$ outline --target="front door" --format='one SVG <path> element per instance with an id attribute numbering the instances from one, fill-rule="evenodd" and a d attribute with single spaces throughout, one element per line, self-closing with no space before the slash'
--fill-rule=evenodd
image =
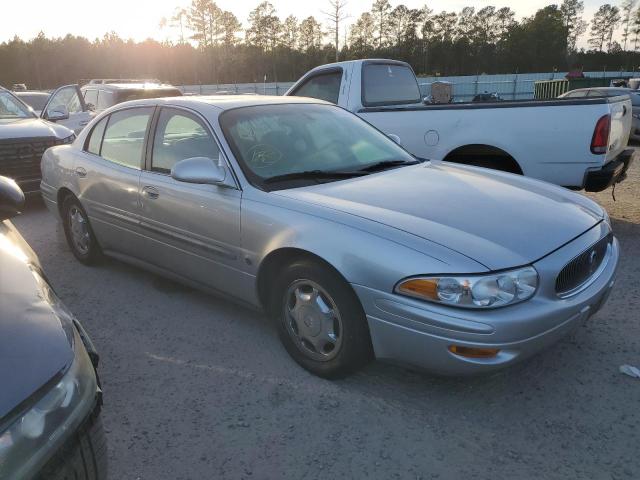
<path id="1" fill-rule="evenodd" d="M 159 112 L 151 146 L 148 150 L 147 162 L 140 179 L 141 227 L 147 238 L 146 260 L 163 269 L 200 284 L 228 293 L 236 292 L 243 278 L 240 242 L 240 213 L 241 193 L 239 189 L 216 185 L 184 183 L 173 179 L 170 174 L 172 168 L 178 161 L 194 157 L 207 157 L 213 162 L 225 161 L 206 121 L 191 111 L 164 106 Z"/>
<path id="2" fill-rule="evenodd" d="M 78 85 L 68 85 L 59 88 L 51 95 L 41 114 L 43 119 L 50 120 L 50 113 L 63 106 L 68 112 L 68 118 L 54 121 L 74 131 L 77 134 L 88 124 L 95 114 L 87 108 Z"/>

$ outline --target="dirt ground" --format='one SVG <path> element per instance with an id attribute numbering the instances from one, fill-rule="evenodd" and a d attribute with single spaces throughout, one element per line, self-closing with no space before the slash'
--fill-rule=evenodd
<path id="1" fill-rule="evenodd" d="M 618 373 L 621 364 L 640 365 L 640 161 L 631 170 L 630 178 L 616 189 L 617 202 L 613 202 L 610 191 L 591 196 L 608 209 L 623 250 L 617 285 L 606 307 L 569 337 L 527 362 L 488 377 L 447 380 L 376 362 L 346 380 L 330 382 L 310 375 L 289 358 L 264 316 L 175 284 L 113 260 L 92 269 L 81 265 L 70 254 L 57 221 L 38 203 L 14 222 L 37 252 L 56 290 L 92 336 L 102 356 L 100 372 L 104 388 L 104 422 L 108 430 L 111 479 L 263 479 L 298 478 L 455 479 L 640 479 L 640 381 Z"/>

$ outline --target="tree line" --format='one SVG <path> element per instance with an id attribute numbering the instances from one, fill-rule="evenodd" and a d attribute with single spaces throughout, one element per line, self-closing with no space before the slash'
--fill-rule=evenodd
<path id="1" fill-rule="evenodd" d="M 187 8 L 180 7 L 158 23 L 166 38 L 162 41 L 149 39 L 141 42 L 123 39 L 113 32 L 93 40 L 71 35 L 60 38 L 48 38 L 42 33 L 28 42 L 17 37 L 0 44 L 0 84 L 26 83 L 33 88 L 48 88 L 98 77 L 153 77 L 176 84 L 240 83 L 270 81 L 293 81 L 314 66 L 333 61 L 372 57 L 383 57 L 409 61 L 419 75 L 462 75 L 484 73 L 517 73 L 575 69 L 594 70 L 640 69 L 640 11 L 635 0 L 623 0 L 620 5 L 607 4 L 601 5 L 589 23 L 584 18 L 583 0 L 567 0 L 541 8 L 534 15 L 518 20 L 510 7 L 466 7 L 459 11 L 434 11 L 427 7 L 413 9 L 401 4 L 394 7 L 386 0 L 377 0 L 347 28 L 348 6 L 345 0 L 325 0 L 327 9 L 319 19 L 312 16 L 302 19 L 290 15 L 282 20 L 272 4 L 265 0 L 252 10 L 244 26 L 233 12 L 221 9 L 213 0 L 193 0 Z M 588 48 L 579 48 L 579 39 L 587 34 Z"/>

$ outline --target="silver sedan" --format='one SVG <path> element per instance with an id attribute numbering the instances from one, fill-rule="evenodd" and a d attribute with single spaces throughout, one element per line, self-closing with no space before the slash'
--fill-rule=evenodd
<path id="1" fill-rule="evenodd" d="M 606 212 L 587 198 L 549 184 L 501 172 L 418 159 L 361 119 L 331 104 L 304 98 L 226 96 L 140 100 L 119 105 L 97 116 L 72 144 L 47 149 L 42 162 L 42 193 L 51 212 L 60 217 L 71 249 L 78 260 L 89 265 L 105 254 L 212 292 L 221 293 L 264 310 L 273 318 L 286 350 L 301 366 L 322 377 L 338 377 L 353 371 L 375 358 L 413 365 L 444 374 L 468 374 L 493 370 L 526 358 L 556 341 L 601 308 L 613 286 L 620 251 Z"/>

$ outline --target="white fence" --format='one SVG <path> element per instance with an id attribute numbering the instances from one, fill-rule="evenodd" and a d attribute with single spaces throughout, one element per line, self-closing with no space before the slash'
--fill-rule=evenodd
<path id="1" fill-rule="evenodd" d="M 568 72 L 551 72 L 542 73 L 461 76 L 423 77 L 418 78 L 421 90 L 425 97 L 431 94 L 431 84 L 436 81 L 447 81 L 453 83 L 453 96 L 455 101 L 470 101 L 476 94 L 486 92 L 499 94 L 505 100 L 534 99 L 534 82 L 540 80 L 563 79 Z M 275 83 L 212 84 L 208 85 L 185 85 L 179 87 L 183 93 L 203 95 L 220 94 L 248 94 L 271 95 L 283 95 L 295 82 L 279 82 Z M 584 72 L 586 76 L 592 77 L 611 78 L 628 77 L 638 75 L 634 72 L 610 71 L 601 71 L 599 72 Z"/>

